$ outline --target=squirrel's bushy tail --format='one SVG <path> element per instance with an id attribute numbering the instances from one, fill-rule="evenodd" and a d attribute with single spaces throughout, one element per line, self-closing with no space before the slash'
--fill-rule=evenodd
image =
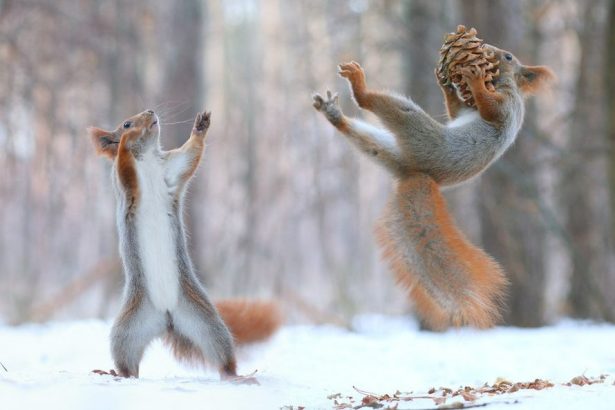
<path id="1" fill-rule="evenodd" d="M 215 302 L 217 310 L 233 336 L 236 344 L 241 345 L 265 340 L 274 334 L 276 330 L 280 327 L 282 320 L 282 316 L 277 305 L 270 301 L 251 300 L 241 299 L 228 299 Z"/>
<path id="2" fill-rule="evenodd" d="M 273 302 L 267 301 L 240 299 L 225 299 L 214 303 L 221 317 L 226 324 L 233 337 L 236 344 L 240 346 L 247 344 L 266 340 L 274 334 L 282 323 L 282 316 L 277 305 Z M 199 349 L 188 339 L 176 332 L 169 331 L 164 338 L 164 342 L 171 348 L 174 355 L 178 360 L 191 364 L 206 364 L 207 360 Z"/>
<path id="3" fill-rule="evenodd" d="M 470 243 L 454 223 L 437 183 L 427 175 L 415 174 L 399 182 L 397 190 L 376 230 L 377 239 L 383 250 L 383 254 L 397 278 L 398 282 L 408 289 L 418 314 L 433 329 L 443 329 L 451 325 L 470 325 L 482 328 L 491 326 L 500 319 L 499 307 L 508 283 L 500 266 L 484 252 Z"/>

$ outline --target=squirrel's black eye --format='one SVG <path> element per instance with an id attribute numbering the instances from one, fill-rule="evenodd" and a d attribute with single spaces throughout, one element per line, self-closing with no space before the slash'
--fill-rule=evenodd
<path id="1" fill-rule="evenodd" d="M 130 121 L 126 121 L 123 125 L 123 128 L 128 129 L 126 128 L 130 128 L 132 124 Z"/>
<path id="2" fill-rule="evenodd" d="M 508 61 L 512 61 L 513 58 L 512 54 L 508 53 L 507 52 L 504 56 L 504 58 Z"/>

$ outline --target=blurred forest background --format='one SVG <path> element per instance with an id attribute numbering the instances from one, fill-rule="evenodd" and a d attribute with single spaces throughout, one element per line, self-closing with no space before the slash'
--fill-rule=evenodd
<path id="1" fill-rule="evenodd" d="M 515 146 L 480 178 L 445 193 L 465 234 L 499 260 L 512 280 L 506 323 L 536 327 L 566 316 L 615 321 L 615 2 L 611 0 L 448 0 L 444 1 L 294 0 L 151 0 L 0 0 L 0 320 L 8 323 L 112 315 L 119 307 L 122 279 L 118 257 L 109 164 L 96 156 L 84 129 L 90 124 L 113 129 L 124 118 L 151 107 L 161 115 L 163 144 L 166 149 L 178 146 L 188 137 L 196 112 L 205 108 L 214 111 L 204 163 L 191 187 L 186 214 L 195 263 L 213 297 L 241 296 L 274 297 L 282 303 L 291 321 L 347 323 L 354 314 L 363 312 L 408 313 L 412 308 L 381 260 L 371 230 L 392 188 L 392 179 L 349 145 L 311 106 L 311 93 L 328 89 L 340 92 L 343 107 L 350 115 L 361 115 L 350 99 L 347 84 L 335 74 L 337 63 L 353 59 L 363 63 L 370 85 L 406 93 L 437 118 L 445 121 L 443 101 L 432 74 L 443 37 L 459 24 L 476 27 L 485 41 L 509 50 L 527 64 L 549 64 L 560 78 L 551 93 L 529 101 L 526 121 Z"/>

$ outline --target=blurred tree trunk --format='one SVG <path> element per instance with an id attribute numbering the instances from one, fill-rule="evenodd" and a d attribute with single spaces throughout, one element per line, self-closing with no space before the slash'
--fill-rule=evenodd
<path id="1" fill-rule="evenodd" d="M 613 237 L 615 234 L 615 0 L 610 0 L 607 7 L 609 8 L 608 16 L 605 25 L 607 28 L 605 48 L 606 52 L 604 70 L 605 76 L 606 110 L 605 114 L 606 122 L 606 137 L 610 147 L 609 154 L 609 167 L 610 214 L 611 220 L 610 226 L 611 242 L 608 251 L 608 257 L 612 257 L 613 245 Z M 609 275 L 607 294 L 611 296 L 608 301 L 611 315 L 608 319 L 611 321 L 615 321 L 614 315 L 615 311 L 615 275 L 612 270 Z"/>
<path id="2" fill-rule="evenodd" d="M 117 0 L 112 3 L 112 16 L 104 16 L 109 11 L 100 6 L 99 9 L 106 21 L 113 40 L 105 60 L 107 66 L 105 70 L 108 77 L 108 86 L 112 103 L 108 105 L 109 112 L 108 114 L 111 124 L 115 125 L 125 118 L 136 113 L 140 104 L 139 98 L 144 92 L 143 83 L 140 76 L 138 63 L 140 52 L 142 48 L 139 42 L 139 25 L 135 25 L 133 12 L 136 4 L 132 4 L 127 8 L 123 0 Z"/>
<path id="3" fill-rule="evenodd" d="M 260 214 L 263 209 L 258 206 L 258 178 L 261 171 L 259 159 L 257 155 L 256 146 L 260 131 L 257 121 L 257 85 L 261 79 L 261 68 L 259 58 L 257 54 L 259 36 L 256 11 L 252 10 L 246 13 L 239 22 L 232 26 L 228 34 L 231 42 L 227 43 L 226 57 L 237 62 L 226 74 L 226 81 L 229 85 L 229 97 L 236 99 L 237 107 L 229 107 L 230 112 L 234 114 L 237 109 L 243 113 L 238 125 L 238 135 L 233 137 L 239 141 L 238 153 L 239 165 L 238 182 L 242 189 L 243 207 L 241 214 L 243 228 L 237 243 L 237 273 L 242 280 L 234 284 L 235 291 L 240 293 L 249 293 L 250 289 L 254 289 L 258 280 L 258 273 L 255 264 L 255 255 L 259 251 L 258 234 L 260 223 Z M 234 116 L 230 113 L 229 118 Z"/>
<path id="4" fill-rule="evenodd" d="M 165 47 L 159 63 L 163 66 L 161 78 L 165 79 L 157 93 L 160 105 L 165 108 L 176 111 L 177 118 L 169 118 L 170 123 L 187 120 L 178 124 L 163 126 L 162 143 L 166 150 L 176 148 L 184 144 L 190 136 L 193 124 L 189 119 L 206 108 L 203 86 L 206 66 L 203 60 L 204 51 L 203 28 L 206 23 L 206 11 L 201 0 L 182 0 L 167 4 L 169 14 L 161 41 L 156 47 Z M 198 182 L 201 173 L 197 172 L 189 191 L 189 199 L 186 205 L 185 220 L 190 237 L 188 244 L 192 255 L 197 255 L 203 246 L 201 229 L 197 229 L 197 221 L 204 217 L 201 207 L 189 204 L 202 202 L 203 193 Z M 198 269 L 200 265 L 198 258 L 195 258 L 197 274 L 206 274 Z M 141 107 L 145 109 L 153 107 Z"/>
<path id="5" fill-rule="evenodd" d="M 481 177 L 480 188 L 482 243 L 488 253 L 502 265 L 511 283 L 505 316 L 506 323 L 519 326 L 539 326 L 544 324 L 545 262 L 545 247 L 546 231 L 537 209 L 536 200 L 538 193 L 538 166 L 532 161 L 537 149 L 534 135 L 536 131 L 535 110 L 529 106 L 527 111 L 524 126 L 514 147 Z M 526 31 L 524 2 L 499 0 L 487 2 L 480 0 L 460 1 L 464 24 L 478 28 L 479 36 L 491 44 L 510 50 L 522 60 L 535 60 L 537 48 L 541 40 L 537 30 L 532 31 L 530 38 L 524 40 L 523 35 Z M 524 49 L 525 43 L 530 47 Z"/>
<path id="6" fill-rule="evenodd" d="M 443 113 L 443 99 L 435 81 L 433 70 L 436 64 L 438 57 L 437 51 L 440 47 L 445 33 L 455 29 L 443 25 L 443 17 L 450 5 L 442 1 L 416 0 L 403 2 L 404 10 L 403 16 L 406 36 L 403 49 L 404 77 L 404 91 L 426 111 L 430 113 Z"/>
<path id="7" fill-rule="evenodd" d="M 606 117 L 607 121 L 607 137 L 610 144 L 610 183 L 611 205 L 612 215 L 615 215 L 615 68 L 615 0 L 610 0 L 610 10 L 606 24 L 607 29 L 605 47 L 606 53 L 604 69 L 605 77 L 605 91 L 607 99 Z M 615 218 L 611 219 L 611 232 L 615 232 Z"/>
<path id="8" fill-rule="evenodd" d="M 605 300 L 605 275 L 609 270 L 607 242 L 609 234 L 607 226 L 599 213 L 605 209 L 598 209 L 594 200 L 601 189 L 597 185 L 604 173 L 604 162 L 599 159 L 585 162 L 585 152 L 594 144 L 603 144 L 602 140 L 594 138 L 588 142 L 588 136 L 604 135 L 604 110 L 603 77 L 597 67 L 604 67 L 603 55 L 605 32 L 604 18 L 605 0 L 590 0 L 585 5 L 584 13 L 580 16 L 581 24 L 579 40 L 580 53 L 578 74 L 575 93 L 575 102 L 571 120 L 570 134 L 567 151 L 569 154 L 563 172 L 560 190 L 564 196 L 563 201 L 566 207 L 566 226 L 571 242 L 572 273 L 568 298 L 571 316 L 586 318 L 607 318 L 611 316 Z"/>

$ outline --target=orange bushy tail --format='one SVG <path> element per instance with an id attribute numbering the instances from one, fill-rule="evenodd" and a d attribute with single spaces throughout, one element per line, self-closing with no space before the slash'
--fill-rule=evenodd
<path id="1" fill-rule="evenodd" d="M 469 243 L 452 219 L 438 185 L 426 174 L 415 174 L 399 182 L 395 195 L 376 230 L 377 239 L 383 250 L 383 256 L 388 261 L 400 284 L 407 288 L 418 312 L 428 325 L 435 329 L 443 329 L 451 325 L 470 325 L 482 328 L 491 326 L 500 319 L 499 307 L 507 282 L 501 267 L 482 250 Z"/>
<path id="2" fill-rule="evenodd" d="M 235 342 L 239 345 L 261 341 L 266 339 L 273 335 L 281 324 L 282 320 L 281 314 L 276 304 L 272 302 L 240 299 L 229 299 L 217 301 L 215 305 L 234 338 Z"/>

